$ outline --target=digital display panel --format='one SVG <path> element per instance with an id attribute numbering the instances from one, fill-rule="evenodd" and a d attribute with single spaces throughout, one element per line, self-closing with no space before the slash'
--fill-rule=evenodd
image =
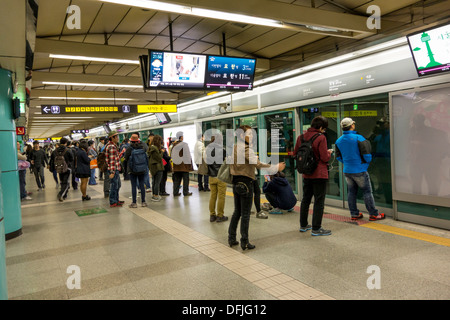
<path id="1" fill-rule="evenodd" d="M 155 115 L 160 125 L 166 124 L 171 122 L 171 119 L 168 113 L 155 113 Z"/>
<path id="2" fill-rule="evenodd" d="M 159 51 L 153 51 L 149 50 L 149 83 L 148 87 L 156 89 L 160 88 L 187 89 L 204 89 L 205 81 L 206 59 L 207 59 L 206 55 L 182 53 Z"/>
<path id="3" fill-rule="evenodd" d="M 256 59 L 242 58 L 222 56 L 208 56 L 208 61 L 206 73 L 206 80 L 205 89 L 223 90 L 237 90 L 239 91 L 252 90 L 253 86 L 256 62 Z"/>
<path id="4" fill-rule="evenodd" d="M 433 74 L 437 74 L 450 71 L 450 24 L 443 26 L 429 29 L 416 33 L 407 36 L 408 41 L 416 68 L 419 77 Z"/>

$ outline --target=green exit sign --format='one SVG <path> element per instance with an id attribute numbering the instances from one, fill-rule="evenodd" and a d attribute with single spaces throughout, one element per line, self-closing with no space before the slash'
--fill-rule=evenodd
<path id="1" fill-rule="evenodd" d="M 358 110 L 358 105 L 356 104 L 353 105 L 353 110 Z"/>

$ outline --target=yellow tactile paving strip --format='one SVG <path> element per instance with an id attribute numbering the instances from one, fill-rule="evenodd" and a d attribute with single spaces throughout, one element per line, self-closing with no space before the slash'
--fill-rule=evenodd
<path id="1" fill-rule="evenodd" d="M 282 300 L 334 300 L 334 298 L 326 295 L 319 291 L 304 284 L 293 278 L 288 276 L 273 268 L 245 255 L 245 254 L 227 246 L 167 217 L 152 210 L 148 208 L 129 208 L 130 211 L 183 242 L 233 272 L 269 293 L 276 298 Z"/>

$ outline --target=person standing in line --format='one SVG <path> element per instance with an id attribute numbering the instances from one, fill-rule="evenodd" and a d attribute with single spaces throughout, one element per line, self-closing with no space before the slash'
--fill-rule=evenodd
<path id="1" fill-rule="evenodd" d="M 200 134 L 194 148 L 194 162 L 196 163 L 197 167 L 198 169 L 201 163 L 202 164 L 205 151 L 204 138 L 203 134 Z M 197 174 L 198 184 L 198 190 L 201 191 L 211 191 L 209 188 L 209 177 L 210 176 L 206 175 Z"/>
<path id="2" fill-rule="evenodd" d="M 146 193 L 144 181 L 145 179 L 145 175 L 148 174 L 148 160 L 146 151 L 147 147 L 139 138 L 139 134 L 134 132 L 131 136 L 130 141 L 131 142 L 129 148 L 125 151 L 124 158 L 124 166 L 127 166 L 128 171 L 131 183 L 132 191 L 132 203 L 128 206 L 131 208 L 137 208 L 137 194 L 136 189 L 138 186 L 141 194 L 142 207 L 147 207 L 146 198 Z M 143 171 L 137 167 L 139 166 L 132 163 L 138 164 L 136 162 L 136 158 L 139 158 L 136 153 L 143 153 L 145 160 L 145 165 Z M 135 153 L 133 156 L 133 151 Z"/>
<path id="3" fill-rule="evenodd" d="M 26 190 L 26 168 L 22 169 L 19 166 L 18 174 L 19 172 L 19 178 L 20 194 L 21 200 L 32 200 L 32 199 L 28 194 Z M 19 151 L 21 146 L 19 142 L 17 142 L 17 152 L 18 160 L 21 161 L 27 161 L 27 156 L 23 154 Z"/>
<path id="4" fill-rule="evenodd" d="M 173 144 L 171 156 L 173 163 L 173 196 L 180 196 L 179 189 L 182 181 L 183 189 L 183 196 L 190 196 L 193 194 L 189 190 L 189 172 L 193 171 L 193 166 L 189 148 L 188 144 L 184 141 L 183 132 L 180 131 L 176 133 L 177 141 Z"/>
<path id="5" fill-rule="evenodd" d="M 44 168 L 49 165 L 48 164 L 48 160 L 44 150 L 41 149 L 38 141 L 34 141 L 33 144 L 33 150 L 31 151 L 30 156 L 31 164 L 33 165 L 33 169 L 36 181 L 38 187 L 38 191 L 40 191 L 45 188 L 45 183 Z"/>
<path id="6" fill-rule="evenodd" d="M 326 129 L 328 128 L 328 119 L 322 116 L 317 116 L 312 120 L 310 128 L 302 135 L 298 136 L 293 154 L 297 153 L 303 141 L 307 141 L 314 139 L 312 146 L 315 157 L 318 163 L 317 167 L 312 174 L 303 174 L 303 196 L 300 209 L 300 232 L 305 232 L 312 229 L 311 236 L 326 236 L 331 235 L 331 231 L 322 228 L 322 223 L 328 178 L 328 161 L 331 159 L 332 149 L 327 149 L 327 140 L 325 136 Z M 309 206 L 314 195 L 314 204 L 313 211 L 312 226 L 308 224 Z"/>
<path id="7" fill-rule="evenodd" d="M 163 141 L 162 137 L 158 135 L 155 135 L 149 150 L 148 149 L 149 159 L 149 166 L 150 172 L 152 176 L 152 189 L 153 195 L 151 199 L 153 201 L 159 201 L 163 198 L 159 195 L 160 189 L 160 185 L 162 178 L 164 170 L 163 161 L 163 149 L 164 151 Z"/>
<path id="8" fill-rule="evenodd" d="M 77 153 L 77 158 L 76 177 L 80 179 L 81 183 L 80 184 L 80 190 L 82 194 L 82 201 L 92 200 L 87 194 L 87 186 L 89 179 L 91 176 L 90 162 L 92 156 L 88 156 L 88 143 L 83 140 L 80 144 Z"/>
<path id="9" fill-rule="evenodd" d="M 274 165 L 267 164 L 260 162 L 251 145 L 251 141 L 253 141 L 253 131 L 250 126 L 244 125 L 239 128 L 237 143 L 234 147 L 234 160 L 230 167 L 230 171 L 233 178 L 233 193 L 235 206 L 228 230 L 228 242 L 231 247 L 240 243 L 236 240 L 237 232 L 237 227 L 240 219 L 241 249 L 255 249 L 255 246 L 249 242 L 249 228 L 250 214 L 253 198 L 253 180 L 255 180 L 255 169 L 268 168 L 275 172 L 284 170 L 285 166 L 285 162 Z M 237 155 L 243 152 L 245 161 L 242 160 L 243 155 Z"/>
<path id="10" fill-rule="evenodd" d="M 53 151 L 50 161 L 50 167 L 55 169 L 59 175 L 60 187 L 61 188 L 57 196 L 59 201 L 61 202 L 67 198 L 67 194 L 69 187 L 69 180 L 72 170 L 71 165 L 74 161 L 72 152 L 69 149 L 67 145 L 71 142 L 66 138 L 62 137 L 60 141 L 59 147 Z"/>
<path id="11" fill-rule="evenodd" d="M 348 186 L 348 204 L 352 220 L 355 221 L 364 217 L 357 208 L 357 193 L 359 188 L 363 193 L 363 197 L 366 208 L 369 213 L 369 220 L 372 221 L 380 220 L 385 218 L 385 214 L 380 212 L 376 209 L 372 189 L 369 173 L 367 172 L 369 165 L 372 160 L 371 147 L 370 142 L 361 135 L 356 132 L 356 123 L 350 118 L 344 118 L 341 122 L 341 127 L 343 131 L 343 135 L 336 141 L 336 159 L 344 164 L 343 172 Z"/>
<path id="12" fill-rule="evenodd" d="M 99 153 L 104 151 L 104 145 L 105 147 L 104 141 L 105 143 L 105 139 L 104 137 L 100 137 L 99 140 L 98 148 L 97 150 L 97 154 L 99 154 Z M 103 174 L 104 174 L 100 169 L 99 171 L 99 181 L 103 181 Z"/>
<path id="13" fill-rule="evenodd" d="M 110 207 L 119 207 L 123 206 L 124 202 L 119 200 L 119 191 L 121 187 L 120 172 L 119 174 L 120 167 L 120 163 L 118 145 L 119 137 L 117 131 L 112 131 L 108 134 L 109 140 L 106 146 L 105 151 L 107 167 L 107 174 L 110 180 L 110 184 L 109 197 Z"/>
<path id="14" fill-rule="evenodd" d="M 55 188 L 58 189 L 59 189 L 59 186 L 58 175 L 55 169 L 55 168 L 50 165 L 50 160 L 49 161 L 49 163 L 48 168 L 50 172 L 52 172 L 53 177 L 56 184 Z M 57 143 L 56 146 L 54 146 L 52 145 L 50 154 L 48 158 L 48 159 L 52 159 L 51 158 L 51 156 L 55 149 L 59 147 L 59 143 Z"/>
<path id="15" fill-rule="evenodd" d="M 88 148 L 89 146 L 88 152 L 89 158 L 92 160 L 97 159 L 97 153 L 95 149 L 94 141 L 93 140 L 89 140 L 88 143 Z M 89 170 L 91 173 L 89 181 L 89 185 L 95 185 L 97 184 L 95 174 L 96 170 L 97 169 L 93 168 Z"/>
<path id="16" fill-rule="evenodd" d="M 172 170 L 171 162 L 171 158 L 166 148 L 163 147 L 163 161 L 164 169 L 160 185 L 159 195 L 162 196 L 169 196 L 170 194 L 166 192 L 166 181 L 167 183 L 168 172 L 171 172 Z M 165 160 L 165 165 L 164 163 Z"/>
<path id="17" fill-rule="evenodd" d="M 77 153 L 79 149 L 79 143 L 78 141 L 74 141 L 70 142 L 70 140 L 68 144 L 69 150 L 73 156 L 73 161 L 69 166 L 71 169 L 72 174 L 71 177 L 71 183 L 73 190 L 77 190 L 78 188 L 78 181 L 77 183 L 78 178 L 76 178 L 77 157 Z"/>
<path id="18" fill-rule="evenodd" d="M 222 135 L 219 134 L 211 137 L 211 143 L 208 145 L 206 155 L 210 154 L 212 159 L 221 159 L 222 161 L 218 163 L 215 161 L 207 161 L 209 181 L 211 189 L 209 204 L 210 218 L 210 222 L 223 222 L 228 220 L 228 217 L 224 215 L 225 200 L 226 194 L 227 184 L 217 178 L 218 172 L 226 157 L 226 152 L 223 147 Z"/>

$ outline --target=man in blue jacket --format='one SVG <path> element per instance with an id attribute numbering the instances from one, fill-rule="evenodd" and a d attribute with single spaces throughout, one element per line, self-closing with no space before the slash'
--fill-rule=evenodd
<path id="1" fill-rule="evenodd" d="M 370 179 L 367 169 L 372 159 L 370 142 L 360 135 L 355 131 L 356 126 L 354 121 L 350 118 L 344 118 L 341 122 L 341 127 L 343 131 L 343 135 L 336 142 L 336 156 L 338 160 L 344 164 L 344 174 L 348 187 L 348 203 L 351 215 L 351 219 L 355 221 L 364 217 L 357 208 L 357 194 L 359 187 L 362 191 L 366 208 L 370 216 L 369 221 L 385 219 L 385 213 L 379 213 L 375 206 Z"/>

